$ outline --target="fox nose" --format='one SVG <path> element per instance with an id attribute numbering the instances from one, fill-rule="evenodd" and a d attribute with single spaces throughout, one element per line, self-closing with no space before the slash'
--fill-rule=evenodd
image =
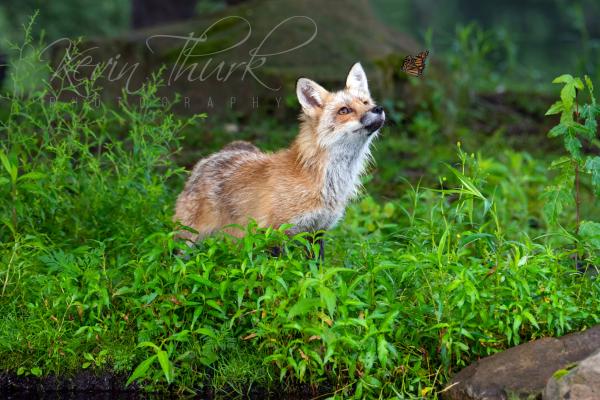
<path id="1" fill-rule="evenodd" d="M 376 114 L 382 114 L 384 110 L 385 109 L 381 106 L 374 106 L 370 111 Z"/>
<path id="2" fill-rule="evenodd" d="M 360 121 L 363 125 L 365 130 L 367 131 L 369 135 L 382 127 L 385 121 L 385 115 L 384 110 L 382 106 L 375 106 L 363 115 Z"/>

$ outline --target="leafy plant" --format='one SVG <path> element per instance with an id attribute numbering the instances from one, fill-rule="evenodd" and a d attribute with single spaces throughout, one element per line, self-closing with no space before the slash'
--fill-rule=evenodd
<path id="1" fill-rule="evenodd" d="M 600 108 L 597 103 L 594 94 L 594 87 L 590 78 L 585 75 L 585 85 L 583 79 L 565 74 L 554 79 L 553 83 L 562 84 L 560 99 L 549 108 L 545 115 L 560 114 L 560 122 L 548 132 L 548 136 L 553 137 L 562 137 L 564 146 L 568 153 L 568 157 L 563 157 L 553 162 L 552 168 L 559 170 L 559 174 L 553 186 L 549 187 L 545 194 L 547 202 L 545 208 L 546 216 L 551 222 L 556 223 L 563 209 L 567 206 L 574 203 L 575 213 L 575 227 L 574 231 L 577 236 L 581 233 L 581 174 L 590 174 L 593 190 L 600 200 L 600 156 L 585 155 L 584 145 L 591 147 L 597 145 L 594 141 L 597 137 L 597 119 L 600 114 Z M 586 221 L 583 229 L 584 238 L 597 235 L 596 224 Z M 581 104 L 578 100 L 578 93 L 582 91 L 587 88 L 589 102 Z"/>

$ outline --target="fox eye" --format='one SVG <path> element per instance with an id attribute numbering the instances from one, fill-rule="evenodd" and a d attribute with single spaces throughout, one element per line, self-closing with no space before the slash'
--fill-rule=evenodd
<path id="1" fill-rule="evenodd" d="M 369 101 L 365 100 L 363 102 L 364 105 L 368 105 L 369 103 Z"/>
<path id="2" fill-rule="evenodd" d="M 349 114 L 350 113 L 354 111 L 351 108 L 347 107 L 343 107 L 338 110 L 338 114 L 341 115 Z"/>

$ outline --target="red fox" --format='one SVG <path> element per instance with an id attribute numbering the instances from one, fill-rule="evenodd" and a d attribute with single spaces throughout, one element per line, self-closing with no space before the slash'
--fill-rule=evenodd
<path id="1" fill-rule="evenodd" d="M 365 73 L 360 63 L 356 63 L 349 72 L 344 90 L 330 93 L 314 81 L 304 78 L 298 79 L 296 87 L 297 96 L 302 108 L 299 133 L 290 147 L 271 154 L 262 152 L 251 143 L 240 141 L 232 142 L 220 151 L 200 160 L 195 166 L 176 202 L 175 220 L 196 230 L 199 234 L 183 231 L 179 235 L 194 242 L 231 224 L 245 225 L 251 217 L 262 227 L 278 227 L 286 222 L 294 225 L 286 232 L 291 235 L 301 232 L 312 232 L 329 229 L 340 220 L 350 199 L 357 194 L 360 184 L 360 176 L 370 158 L 369 146 L 386 119 L 383 107 L 375 105 L 371 98 Z M 230 233 L 240 237 L 243 231 L 229 229 Z"/>

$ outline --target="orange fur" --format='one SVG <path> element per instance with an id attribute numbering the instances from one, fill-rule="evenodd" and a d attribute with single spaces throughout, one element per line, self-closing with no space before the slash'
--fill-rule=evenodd
<path id="1" fill-rule="evenodd" d="M 310 80 L 299 81 L 298 92 L 303 109 L 299 134 L 290 147 L 271 154 L 264 153 L 248 142 L 233 142 L 222 150 L 198 162 L 177 201 L 174 219 L 198 231 L 198 235 L 182 232 L 181 236 L 193 241 L 231 224 L 245 225 L 251 217 L 261 226 L 278 227 L 285 223 L 298 223 L 298 231 L 322 229 L 327 229 L 342 217 L 347 201 L 354 192 L 358 175 L 362 169 L 373 131 L 366 131 L 361 122 L 373 107 L 362 68 L 358 63 L 351 71 L 348 81 L 352 87 L 336 93 L 329 93 Z M 336 111 L 343 106 L 352 108 L 352 113 L 341 115 Z M 239 229 L 227 229 L 232 234 L 243 235 Z M 382 125 L 385 114 L 380 117 Z M 349 175 L 345 178 L 346 168 Z"/>

